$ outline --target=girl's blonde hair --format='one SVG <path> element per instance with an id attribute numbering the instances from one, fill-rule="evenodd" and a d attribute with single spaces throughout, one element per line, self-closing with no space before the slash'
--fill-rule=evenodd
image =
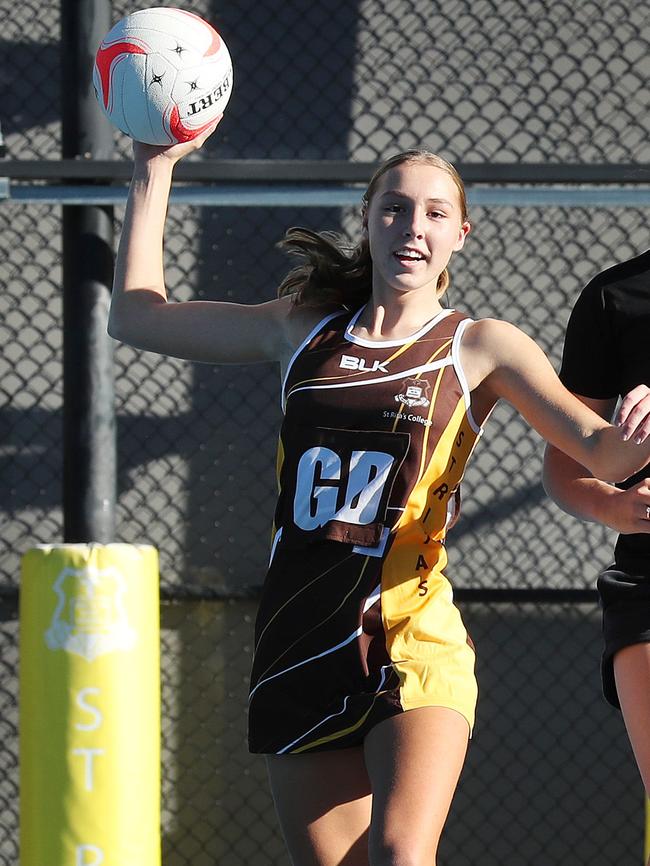
<path id="1" fill-rule="evenodd" d="M 278 288 L 278 297 L 292 295 L 296 304 L 315 306 L 326 304 L 344 305 L 351 309 L 357 309 L 369 299 L 372 286 L 372 262 L 366 233 L 357 245 L 351 246 L 340 234 L 332 232 L 315 232 L 305 228 L 296 227 L 288 229 L 278 248 L 305 260 L 287 274 Z M 368 208 L 381 177 L 390 170 L 402 164 L 418 164 L 431 165 L 444 171 L 453 179 L 458 192 L 462 224 L 469 220 L 466 192 L 461 178 L 451 163 L 436 154 L 424 149 L 412 149 L 394 155 L 385 161 L 373 175 L 362 198 L 362 216 L 365 224 Z M 450 284 L 449 271 L 446 267 L 439 276 L 436 291 L 439 298 Z"/>

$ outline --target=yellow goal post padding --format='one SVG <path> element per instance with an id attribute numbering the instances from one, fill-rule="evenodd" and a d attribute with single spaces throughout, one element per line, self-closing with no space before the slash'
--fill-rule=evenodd
<path id="1" fill-rule="evenodd" d="M 19 747 L 20 771 L 20 866 L 108 866 L 115 863 L 160 866 L 160 683 L 158 551 L 147 545 L 106 544 L 39 545 L 22 557 L 20 597 L 20 724 Z"/>

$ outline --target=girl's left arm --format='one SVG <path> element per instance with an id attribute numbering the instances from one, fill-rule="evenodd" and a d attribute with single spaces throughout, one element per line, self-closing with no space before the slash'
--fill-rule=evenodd
<path id="1" fill-rule="evenodd" d="M 494 319 L 483 319 L 472 324 L 464 335 L 461 347 L 461 358 L 470 389 L 482 397 L 482 403 L 495 403 L 500 397 L 512 404 L 528 422 L 547 441 L 586 467 L 597 478 L 607 481 L 621 481 L 650 463 L 650 415 L 629 415 L 622 426 L 613 426 L 583 403 L 563 386 L 545 354 L 533 340 L 512 324 Z"/>

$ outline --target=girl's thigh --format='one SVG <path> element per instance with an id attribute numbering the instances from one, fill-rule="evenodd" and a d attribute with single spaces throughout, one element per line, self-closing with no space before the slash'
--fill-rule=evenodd
<path id="1" fill-rule="evenodd" d="M 367 736 L 365 744 L 366 763 L 373 791 L 373 807 L 370 835 L 370 862 L 379 864 L 394 862 L 429 865 L 434 862 L 439 840 L 466 755 L 469 733 L 469 723 L 457 711 L 443 707 L 424 707 L 411 710 L 380 723 Z"/>
<path id="2" fill-rule="evenodd" d="M 368 831 L 371 809 L 370 785 L 364 762 L 363 751 L 361 747 L 300 755 L 267 756 L 267 764 L 273 798 L 283 834 L 294 866 L 368 866 Z"/>

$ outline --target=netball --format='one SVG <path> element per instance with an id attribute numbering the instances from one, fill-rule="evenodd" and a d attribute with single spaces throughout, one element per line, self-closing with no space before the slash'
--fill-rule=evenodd
<path id="1" fill-rule="evenodd" d="M 168 145 L 193 139 L 200 134 L 224 111 L 231 94 L 233 75 L 231 57 L 224 41 L 213 27 L 197 15 L 177 8 L 157 7 L 135 12 L 121 19 L 105 36 L 97 50 L 93 72 L 93 83 L 100 106 L 111 122 L 119 129 L 136 140 L 155 145 Z"/>

